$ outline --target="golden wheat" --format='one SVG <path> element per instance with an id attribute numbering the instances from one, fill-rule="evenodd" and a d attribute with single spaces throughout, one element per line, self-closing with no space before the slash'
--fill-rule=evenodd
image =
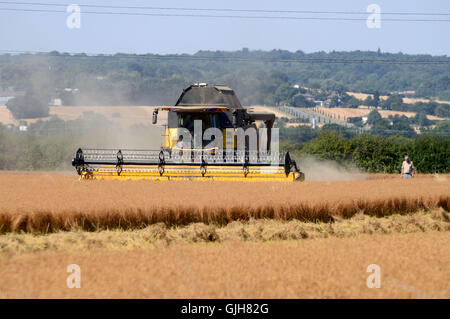
<path id="1" fill-rule="evenodd" d="M 267 242 L 291 240 L 305 240 L 334 237 L 336 238 L 355 237 L 366 234 L 392 234 L 446 232 L 450 231 L 450 214 L 442 209 L 437 209 L 431 212 L 422 212 L 406 215 L 394 215 L 383 218 L 373 217 L 359 214 L 349 219 L 340 219 L 336 217 L 334 223 L 324 223 L 302 222 L 296 220 L 284 221 L 269 219 L 253 219 L 249 221 L 234 221 L 224 226 L 208 225 L 201 223 L 195 223 L 181 227 L 168 227 L 162 223 L 158 223 L 139 230 L 107 230 L 96 232 L 73 231 L 39 235 L 28 233 L 8 233 L 0 236 L 0 258 L 25 253 L 34 253 L 42 251 L 85 251 L 98 248 L 112 250 L 150 249 L 158 245 L 168 246 L 186 243 L 205 243 L 218 242 L 222 243 L 237 242 Z"/>
<path id="2" fill-rule="evenodd" d="M 367 109 L 341 108 L 334 108 L 316 107 L 320 112 L 325 115 L 336 119 L 345 120 L 349 117 L 360 117 L 367 116 L 371 111 L 371 109 Z M 390 115 L 394 116 L 396 115 L 409 117 L 414 117 L 417 113 L 413 112 L 391 111 L 389 110 L 378 110 L 379 114 L 384 118 L 388 118 Z M 427 115 L 427 118 L 431 120 L 441 120 L 445 119 L 432 115 Z"/>
<path id="3" fill-rule="evenodd" d="M 67 176 L 60 174 L 0 174 L 0 233 L 19 231 L 41 233 L 78 229 L 91 231 L 106 229 L 128 229 L 141 228 L 161 222 L 167 225 L 186 225 L 192 223 L 199 223 L 224 225 L 233 221 L 265 218 L 281 220 L 320 221 L 332 221 L 334 216 L 347 218 L 361 212 L 368 215 L 380 217 L 398 213 L 408 213 L 440 207 L 448 211 L 450 206 L 450 183 L 447 177 L 421 177 L 410 180 L 388 178 L 383 179 L 337 182 L 265 183 L 164 182 L 78 181 L 76 176 Z"/>
<path id="4" fill-rule="evenodd" d="M 129 251 L 91 250 L 87 251 L 47 252 L 21 255 L 0 259 L 0 298 L 226 298 L 450 298 L 450 292 L 450 255 L 448 251 L 450 235 L 446 233 L 379 235 L 362 235 L 356 238 L 340 238 L 262 243 L 231 242 L 222 244 L 198 244 L 165 246 Z M 366 286 L 367 268 L 371 263 L 381 266 L 381 289 L 370 289 Z M 81 269 L 81 289 L 67 289 L 68 264 L 78 264 Z"/>

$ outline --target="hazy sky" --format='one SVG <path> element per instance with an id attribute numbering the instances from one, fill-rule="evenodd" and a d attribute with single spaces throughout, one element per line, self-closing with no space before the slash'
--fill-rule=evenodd
<path id="1" fill-rule="evenodd" d="M 273 49 L 300 50 L 307 52 L 321 51 L 375 50 L 379 48 L 384 52 L 423 53 L 437 55 L 450 55 L 450 22 L 407 22 L 383 21 L 389 18 L 416 19 L 443 19 L 450 20 L 450 0 L 342 0 L 286 1 L 248 0 L 206 1 L 202 0 L 180 1 L 140 1 L 134 0 L 122 1 L 86 0 L 80 1 L 70 0 L 81 5 L 81 29 L 70 29 L 65 25 L 69 13 L 15 12 L 2 11 L 3 8 L 48 9 L 65 11 L 65 7 L 45 7 L 41 6 L 0 4 L 0 50 L 48 51 L 53 50 L 70 52 L 109 53 L 123 52 L 130 53 L 194 53 L 199 50 L 237 50 L 243 48 L 269 50 Z M 166 7 L 284 10 L 345 11 L 366 12 L 367 6 L 374 3 L 381 7 L 381 29 L 371 29 L 366 26 L 366 21 L 281 20 L 180 17 L 135 16 L 127 15 L 100 15 L 84 13 L 82 11 L 93 11 L 138 12 L 143 10 L 84 8 L 82 3 L 122 6 L 143 6 Z M 148 10 L 149 13 L 237 15 L 262 15 L 265 13 L 181 11 L 165 11 Z M 271 13 L 266 15 L 274 16 L 331 17 L 358 18 L 366 19 L 370 15 L 304 14 Z M 448 16 L 399 16 L 383 15 L 383 12 L 409 12 L 448 13 Z M 29 0 L 27 2 L 68 4 L 70 2 L 57 0 Z"/>

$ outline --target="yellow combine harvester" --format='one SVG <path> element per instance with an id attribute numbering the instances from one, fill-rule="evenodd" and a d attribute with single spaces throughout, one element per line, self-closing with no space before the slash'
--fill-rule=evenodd
<path id="1" fill-rule="evenodd" d="M 272 149 L 272 129 L 276 116 L 271 113 L 251 113 L 242 107 L 233 90 L 225 86 L 209 86 L 205 84 L 194 84 L 185 89 L 174 106 L 167 106 L 156 108 L 153 114 L 153 124 L 157 123 L 158 114 L 162 111 L 168 112 L 164 142 L 164 146 L 159 150 L 126 150 L 78 149 L 72 163 L 82 179 L 155 180 L 204 180 L 227 181 L 293 181 L 304 180 L 304 175 L 298 168 L 295 161 L 290 158 L 289 153 L 283 154 Z M 264 128 L 257 129 L 256 121 L 264 123 Z"/>

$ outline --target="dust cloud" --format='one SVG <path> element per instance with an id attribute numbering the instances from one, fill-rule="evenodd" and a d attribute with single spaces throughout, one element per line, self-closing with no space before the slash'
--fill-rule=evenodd
<path id="1" fill-rule="evenodd" d="M 165 128 L 163 119 L 159 120 L 157 125 L 136 123 L 132 125 L 127 125 L 119 119 L 111 123 L 100 121 L 96 123 L 94 127 L 90 127 L 80 142 L 84 147 L 89 148 L 118 149 L 149 149 L 158 150 L 163 145 L 164 141 Z M 113 112 L 114 107 L 111 107 Z M 124 122 L 127 120 L 124 117 Z"/>
<path id="2" fill-rule="evenodd" d="M 103 76 L 101 72 L 88 77 L 76 77 L 62 83 L 58 82 L 59 76 L 54 76 L 60 61 L 52 62 L 51 57 L 43 56 L 25 56 L 24 61 L 30 71 L 27 80 L 27 88 L 34 94 L 50 101 L 54 98 L 61 98 L 61 94 L 68 94 L 70 103 L 64 105 L 74 108 L 83 106 L 86 111 L 75 119 L 71 113 L 69 118 L 59 117 L 69 123 L 63 127 L 70 127 L 70 131 L 77 137 L 77 147 L 88 148 L 115 149 L 160 149 L 164 142 L 165 128 L 163 124 L 167 124 L 167 115 L 160 111 L 157 125 L 151 124 L 152 115 L 154 103 L 150 100 L 142 101 L 144 107 L 136 107 L 124 92 L 132 92 L 133 83 L 128 83 L 128 87 L 122 90 L 106 89 L 102 81 Z M 77 91 L 65 91 L 66 87 Z M 54 128 L 50 128 L 50 132 L 57 130 Z"/>
<path id="3" fill-rule="evenodd" d="M 365 173 L 355 167 L 345 167 L 333 161 L 319 160 L 313 157 L 303 157 L 296 162 L 301 171 L 305 172 L 305 181 L 338 181 L 363 180 L 368 178 L 368 174 Z"/>

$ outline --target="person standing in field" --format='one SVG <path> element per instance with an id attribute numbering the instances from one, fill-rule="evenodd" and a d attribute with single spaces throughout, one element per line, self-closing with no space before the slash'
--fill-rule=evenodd
<path id="1" fill-rule="evenodd" d="M 412 178 L 414 175 L 414 171 L 415 169 L 413 163 L 409 158 L 408 156 L 405 156 L 405 159 L 402 164 L 401 171 L 401 176 L 404 178 Z"/>

